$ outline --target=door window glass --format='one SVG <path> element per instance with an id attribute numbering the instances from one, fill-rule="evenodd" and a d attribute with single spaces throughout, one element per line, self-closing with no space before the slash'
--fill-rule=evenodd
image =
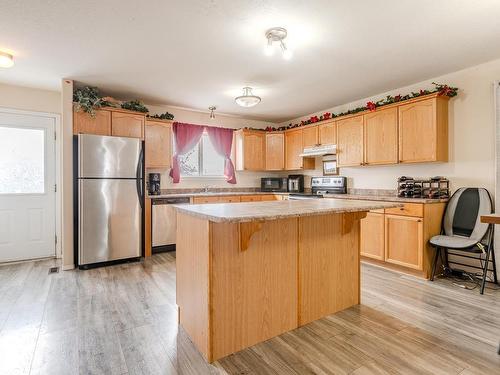
<path id="1" fill-rule="evenodd" d="M 41 129 L 20 128 L 0 126 L 0 194 L 40 194 L 44 193 L 44 163 L 45 131 Z"/>

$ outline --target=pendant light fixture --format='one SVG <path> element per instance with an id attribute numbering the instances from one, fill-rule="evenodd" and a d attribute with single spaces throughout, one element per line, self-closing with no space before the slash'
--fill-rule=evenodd
<path id="1" fill-rule="evenodd" d="M 13 66 L 14 64 L 13 57 L 12 55 L 5 52 L 0 51 L 0 68 L 9 68 Z"/>
<path id="2" fill-rule="evenodd" d="M 216 110 L 216 106 L 211 106 L 207 108 L 210 110 L 210 114 L 209 118 L 212 120 L 215 119 L 216 116 L 215 115 L 214 111 Z"/>
<path id="3" fill-rule="evenodd" d="M 239 105 L 247 108 L 252 107 L 260 103 L 261 99 L 259 96 L 253 95 L 251 87 L 244 87 L 243 90 L 243 95 L 235 98 L 235 102 Z"/>
<path id="4" fill-rule="evenodd" d="M 273 55 L 275 51 L 275 43 L 279 44 L 284 59 L 288 60 L 292 57 L 292 53 L 287 47 L 284 40 L 287 36 L 287 29 L 280 27 L 275 27 L 266 31 L 265 35 L 267 39 L 267 44 L 265 50 L 265 55 L 269 56 Z"/>

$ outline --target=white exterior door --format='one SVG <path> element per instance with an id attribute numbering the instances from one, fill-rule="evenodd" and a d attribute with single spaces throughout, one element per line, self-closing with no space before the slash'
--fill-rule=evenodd
<path id="1" fill-rule="evenodd" d="M 0 108 L 0 262 L 5 262 L 55 256 L 55 118 L 33 115 L 3 112 Z"/>

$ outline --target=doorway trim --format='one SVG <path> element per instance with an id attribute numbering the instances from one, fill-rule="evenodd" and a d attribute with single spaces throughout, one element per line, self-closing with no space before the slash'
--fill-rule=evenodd
<path id="1" fill-rule="evenodd" d="M 62 145 L 61 139 L 62 137 L 61 116 L 62 115 L 55 113 L 32 111 L 23 110 L 0 106 L 0 113 L 14 114 L 18 114 L 30 116 L 44 117 L 49 118 L 54 120 L 55 130 L 55 178 L 57 189 L 56 187 L 55 206 L 55 228 L 57 241 L 55 245 L 55 252 L 56 258 L 62 258 L 62 249 L 61 245 L 62 233 L 62 177 L 61 165 Z"/>

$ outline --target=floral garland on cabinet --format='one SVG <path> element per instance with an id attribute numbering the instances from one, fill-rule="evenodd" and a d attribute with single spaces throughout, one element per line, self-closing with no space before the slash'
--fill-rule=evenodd
<path id="1" fill-rule="evenodd" d="M 391 104 L 408 100 L 414 98 L 435 93 L 438 93 L 439 96 L 455 97 L 458 93 L 458 88 L 449 86 L 445 84 L 440 84 L 433 82 L 432 83 L 435 87 L 431 90 L 419 90 L 419 92 L 413 92 L 404 96 L 400 95 L 393 96 L 389 95 L 385 98 L 375 102 L 371 101 L 368 101 L 365 106 L 359 107 L 348 111 L 335 114 L 335 113 L 326 112 L 322 115 L 318 116 L 312 116 L 308 119 L 294 124 L 291 123 L 287 126 L 282 126 L 277 128 L 269 126 L 264 131 L 281 131 L 295 128 L 343 116 L 357 113 L 369 110 L 369 111 L 373 111 L 380 107 Z M 263 129 L 254 129 L 258 131 Z"/>

